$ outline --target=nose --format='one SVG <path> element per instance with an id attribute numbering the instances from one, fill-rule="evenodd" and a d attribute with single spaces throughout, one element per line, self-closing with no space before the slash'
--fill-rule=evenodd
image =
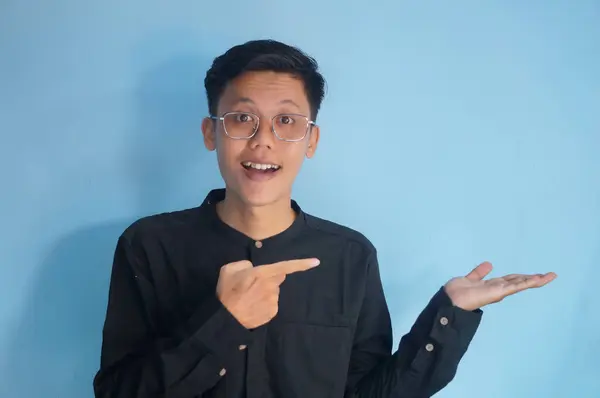
<path id="1" fill-rule="evenodd" d="M 269 149 L 273 147 L 275 139 L 276 139 L 272 130 L 272 125 L 270 120 L 266 119 L 260 121 L 258 129 L 256 133 L 251 140 L 251 147 L 253 148 L 261 146 L 269 148 Z"/>

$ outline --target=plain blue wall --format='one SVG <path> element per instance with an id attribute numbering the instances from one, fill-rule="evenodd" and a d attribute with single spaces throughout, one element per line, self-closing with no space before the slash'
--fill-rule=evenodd
<path id="1" fill-rule="evenodd" d="M 310 212 L 361 230 L 378 246 L 397 339 L 406 331 L 433 292 L 450 277 L 465 273 L 483 259 L 496 264 L 495 274 L 555 271 L 560 277 L 548 288 L 514 297 L 487 309 L 482 326 L 453 383 L 438 396 L 449 398 L 600 397 L 600 318 L 598 292 L 600 251 L 600 6 L 597 1 L 333 2 L 316 1 L 284 2 L 128 1 L 81 2 L 70 0 L 28 2 L 5 0 L 0 2 L 0 181 L 2 186 L 0 236 L 0 397 L 91 397 L 91 381 L 99 360 L 99 348 L 113 248 L 120 232 L 135 218 L 151 213 L 198 205 L 208 190 L 221 185 L 214 157 L 203 149 L 199 127 L 206 110 L 202 80 L 212 58 L 230 46 L 250 39 L 272 37 L 298 45 L 318 57 L 330 88 L 319 121 L 324 132 L 317 157 L 306 165 L 295 189 L 295 197 Z"/>

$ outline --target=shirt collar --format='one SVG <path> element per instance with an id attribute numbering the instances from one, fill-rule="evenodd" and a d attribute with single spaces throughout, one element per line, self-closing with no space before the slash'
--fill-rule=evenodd
<path id="1" fill-rule="evenodd" d="M 219 217 L 216 210 L 216 204 L 225 199 L 225 188 L 214 189 L 209 192 L 200 207 L 208 217 L 210 224 L 214 231 L 224 236 L 228 239 L 231 239 L 232 243 L 236 243 L 245 245 L 250 244 L 254 245 L 256 241 L 230 226 L 222 221 Z M 291 200 L 291 208 L 296 212 L 296 218 L 290 227 L 284 231 L 278 234 L 261 241 L 264 246 L 272 246 L 287 242 L 300 234 L 306 226 L 306 215 L 296 201 Z"/>

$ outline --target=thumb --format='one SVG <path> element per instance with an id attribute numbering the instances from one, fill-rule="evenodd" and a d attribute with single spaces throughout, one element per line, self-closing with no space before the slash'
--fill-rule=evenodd
<path id="1" fill-rule="evenodd" d="M 472 281 L 480 281 L 492 271 L 493 267 L 491 263 L 486 261 L 487 262 L 483 262 L 473 269 L 470 273 L 466 275 L 466 278 Z"/>
<path id="2" fill-rule="evenodd" d="M 243 260 L 241 261 L 233 262 L 225 265 L 221 268 L 221 272 L 232 274 L 244 270 L 253 268 L 253 264 L 249 261 L 247 260 Z"/>

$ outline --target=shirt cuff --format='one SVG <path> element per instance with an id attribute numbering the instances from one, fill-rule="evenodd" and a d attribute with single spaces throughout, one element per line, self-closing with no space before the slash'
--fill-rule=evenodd
<path id="1" fill-rule="evenodd" d="M 456 344 L 463 350 L 467 348 L 475 334 L 480 324 L 483 314 L 482 309 L 476 309 L 472 311 L 465 310 L 454 305 L 450 298 L 442 286 L 432 299 L 431 305 L 435 308 L 432 328 L 430 332 L 430 338 L 441 344 L 448 342 Z"/>
<path id="2" fill-rule="evenodd" d="M 242 349 L 250 343 L 252 332 L 244 327 L 223 305 L 216 296 L 212 296 L 200 307 L 192 317 L 188 326 L 194 331 L 192 335 L 192 343 L 201 345 L 202 348 L 216 356 L 219 361 L 226 362 L 228 357 Z"/>
<path id="3" fill-rule="evenodd" d="M 425 310 L 421 315 L 418 323 L 419 327 L 414 328 L 413 335 L 418 346 L 416 355 L 411 366 L 417 371 L 425 371 L 435 358 L 444 358 L 443 362 L 449 361 L 446 369 L 456 369 L 458 363 L 467 350 L 481 322 L 483 311 L 479 309 L 468 311 L 455 306 L 442 286 L 432 298 Z M 441 350 L 443 354 L 442 357 L 435 355 Z"/>

